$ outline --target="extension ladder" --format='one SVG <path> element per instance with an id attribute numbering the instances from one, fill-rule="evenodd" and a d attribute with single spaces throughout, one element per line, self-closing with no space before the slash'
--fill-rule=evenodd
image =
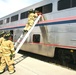
<path id="1" fill-rule="evenodd" d="M 33 25 L 29 31 L 26 33 L 25 31 L 26 34 L 23 35 L 23 32 L 15 44 L 14 47 L 16 47 L 16 49 L 15 53 L 18 53 L 19 50 L 29 35 L 32 31 L 35 26 L 38 22 L 41 16 L 40 14 L 35 21 Z M 22 40 L 21 41 L 21 39 L 22 39 Z"/>

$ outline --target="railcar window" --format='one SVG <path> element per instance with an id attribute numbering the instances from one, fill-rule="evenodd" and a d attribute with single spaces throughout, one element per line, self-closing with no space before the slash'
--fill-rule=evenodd
<path id="1" fill-rule="evenodd" d="M 33 37 L 33 42 L 35 43 L 39 43 L 40 41 L 40 34 L 34 34 Z"/>
<path id="2" fill-rule="evenodd" d="M 3 23 L 3 20 L 0 20 L 0 25 L 4 24 Z"/>
<path id="3" fill-rule="evenodd" d="M 28 11 L 21 13 L 20 18 L 21 19 L 27 18 L 28 16 Z"/>
<path id="4" fill-rule="evenodd" d="M 76 0 L 72 0 L 72 7 L 76 7 Z"/>
<path id="5" fill-rule="evenodd" d="M 18 19 L 18 14 L 11 17 L 11 22 L 19 20 Z"/>
<path id="6" fill-rule="evenodd" d="M 6 23 L 9 23 L 9 18 L 7 18 L 6 21 Z"/>
<path id="7" fill-rule="evenodd" d="M 43 14 L 47 13 L 52 12 L 52 3 L 49 4 L 44 6 L 43 7 Z"/>
<path id="8" fill-rule="evenodd" d="M 62 0 L 58 1 L 58 10 L 62 10 L 65 9 L 70 8 L 70 6 L 71 0 Z"/>
<path id="9" fill-rule="evenodd" d="M 44 7 L 39 7 L 34 10 L 37 10 L 39 11 L 42 12 L 42 8 Z"/>
<path id="10" fill-rule="evenodd" d="M 37 10 L 43 13 L 43 14 L 47 13 L 52 12 L 52 3 L 48 4 L 37 8 L 34 10 Z"/>
<path id="11" fill-rule="evenodd" d="M 61 0 L 59 1 L 58 2 L 58 10 L 61 10 L 69 8 L 76 7 L 76 0 Z"/>

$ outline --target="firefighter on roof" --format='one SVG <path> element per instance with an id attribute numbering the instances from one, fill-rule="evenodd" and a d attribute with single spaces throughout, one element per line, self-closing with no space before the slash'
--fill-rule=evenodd
<path id="1" fill-rule="evenodd" d="M 35 12 L 31 9 L 29 12 L 28 19 L 28 21 L 25 28 L 24 27 L 24 32 L 28 32 L 34 23 L 34 22 L 38 15 L 34 13 Z"/>
<path id="2" fill-rule="evenodd" d="M 14 62 L 13 58 L 15 54 L 13 42 L 10 40 L 9 40 L 11 36 L 10 33 L 7 33 L 4 37 L 5 39 L 2 43 L 1 45 L 2 49 L 2 54 L 0 68 L 0 73 L 3 73 L 7 65 L 8 69 L 8 70 L 10 74 L 15 72 L 14 67 Z"/>

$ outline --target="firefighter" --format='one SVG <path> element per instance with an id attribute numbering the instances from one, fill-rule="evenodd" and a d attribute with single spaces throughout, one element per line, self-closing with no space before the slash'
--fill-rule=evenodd
<path id="1" fill-rule="evenodd" d="M 46 20 L 42 13 L 43 12 L 38 11 L 40 10 L 35 10 L 35 14 L 39 15 L 37 16 L 41 15 L 41 17 L 39 21 L 43 21 Z"/>
<path id="2" fill-rule="evenodd" d="M 2 43 L 1 45 L 2 49 L 2 53 L 1 62 L 0 69 L 0 73 L 3 73 L 4 72 L 6 67 L 7 67 L 10 74 L 11 74 L 15 72 L 14 67 L 14 61 L 13 57 L 15 56 L 14 46 L 12 41 L 10 40 L 9 40 L 11 36 L 10 32 L 9 34 L 8 32 L 4 37 L 5 39 Z"/>
<path id="3" fill-rule="evenodd" d="M 3 30 L 0 34 L 0 65 L 1 63 L 2 51 L 1 45 L 4 40 L 5 32 Z"/>
<path id="4" fill-rule="evenodd" d="M 32 9 L 29 11 L 28 20 L 28 21 L 25 28 L 24 27 L 24 32 L 28 32 L 34 23 L 34 22 L 37 17 L 37 13 L 36 15 Z"/>

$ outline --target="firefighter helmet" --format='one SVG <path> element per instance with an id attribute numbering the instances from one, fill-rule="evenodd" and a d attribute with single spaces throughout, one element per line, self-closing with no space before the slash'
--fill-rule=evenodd
<path id="1" fill-rule="evenodd" d="M 11 34 L 9 32 L 5 34 L 4 38 L 7 40 L 9 40 L 9 37 L 11 37 Z"/>
<path id="2" fill-rule="evenodd" d="M 0 34 L 1 35 L 5 34 L 5 32 L 3 30 Z"/>
<path id="3" fill-rule="evenodd" d="M 37 10 L 35 10 L 35 12 L 40 12 Z"/>
<path id="4" fill-rule="evenodd" d="M 33 13 L 34 12 L 33 9 L 31 9 L 27 12 L 29 13 Z"/>
<path id="5" fill-rule="evenodd" d="M 7 34 L 4 36 L 8 37 L 12 35 L 10 33 L 5 33 Z"/>
<path id="6" fill-rule="evenodd" d="M 0 37 L 2 37 L 7 33 L 3 31 L 1 32 L 0 33 Z"/>

